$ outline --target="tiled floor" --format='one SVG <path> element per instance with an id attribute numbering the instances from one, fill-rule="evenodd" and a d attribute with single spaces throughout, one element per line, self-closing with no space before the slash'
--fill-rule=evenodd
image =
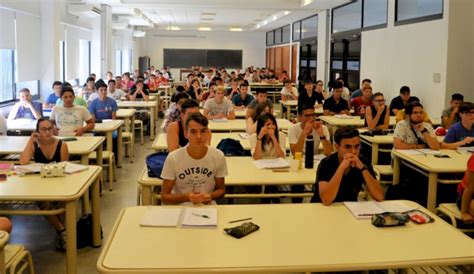
<path id="1" fill-rule="evenodd" d="M 45 274 L 56 274 L 65 273 L 65 253 L 55 251 L 55 233 L 53 229 L 42 216 L 12 216 L 13 227 L 10 243 L 21 243 L 31 252 L 33 257 L 36 273 Z M 151 148 L 151 143 L 147 138 L 147 142 L 142 146 L 137 142 L 136 147 L 134 163 L 130 163 L 128 158 L 125 159 L 122 167 L 117 169 L 117 182 L 114 184 L 113 191 L 108 191 L 108 183 L 103 191 L 101 199 L 101 221 L 105 242 L 121 209 L 127 207 L 136 205 L 137 185 L 137 180 L 140 172 L 145 164 L 145 156 L 153 152 Z M 96 263 L 102 248 L 95 248 L 89 247 L 78 250 L 78 273 L 97 273 Z"/>

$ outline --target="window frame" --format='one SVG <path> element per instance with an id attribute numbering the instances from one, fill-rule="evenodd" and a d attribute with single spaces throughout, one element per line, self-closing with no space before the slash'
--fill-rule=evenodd
<path id="1" fill-rule="evenodd" d="M 300 20 L 300 39 L 299 41 L 306 39 L 316 38 L 316 40 L 318 36 L 318 32 L 319 22 L 318 22 L 316 32 L 316 36 L 307 37 L 303 37 L 303 31 L 302 33 L 303 25 L 303 21 L 304 21 L 313 17 L 315 17 L 317 18 L 317 22 L 319 19 L 318 13 L 313 15 L 309 16 Z"/>
<path id="2" fill-rule="evenodd" d="M 271 46 L 275 45 L 275 35 L 274 30 L 270 30 L 272 31 L 267 31 L 266 34 L 266 46 Z M 271 38 L 272 42 L 270 43 L 268 43 L 269 37 L 268 38 L 269 33 L 272 33 L 272 40 Z"/>
<path id="3" fill-rule="evenodd" d="M 334 10 L 336 10 L 342 7 L 356 3 L 357 2 L 350 2 L 336 7 L 331 9 L 331 35 L 344 35 L 349 34 L 355 32 L 360 32 L 377 29 L 384 28 L 386 28 L 388 23 L 389 13 L 389 5 L 388 0 L 385 0 L 387 4 L 386 17 L 386 21 L 384 24 L 380 24 L 371 26 L 364 27 L 364 16 L 365 0 L 358 0 L 361 1 L 361 23 L 360 28 L 349 30 L 334 33 Z"/>
<path id="4" fill-rule="evenodd" d="M 12 82 L 12 87 L 11 85 L 12 90 L 11 90 L 12 92 L 11 97 L 12 95 L 12 99 L 3 101 L 0 101 L 0 106 L 7 105 L 11 104 L 11 103 L 15 102 L 16 98 L 16 92 L 15 65 L 15 50 L 13 49 L 3 49 L 11 52 L 12 76 L 11 80 Z"/>
<path id="5" fill-rule="evenodd" d="M 296 42 L 301 41 L 301 20 L 297 21 L 296 21 L 291 24 L 292 31 L 291 40 L 292 42 Z M 294 36 L 296 32 L 295 31 L 295 24 L 299 24 L 299 29 L 298 33 L 299 35 L 298 39 L 295 39 Z"/>
<path id="6" fill-rule="evenodd" d="M 407 19 L 402 20 L 398 20 L 398 8 L 399 0 L 395 0 L 395 9 L 394 26 L 398 26 L 422 22 L 429 21 L 442 19 L 444 16 L 444 1 L 446 0 L 441 0 L 442 3 L 441 8 L 442 6 L 441 12 L 442 13 L 423 16 Z"/>
<path id="7" fill-rule="evenodd" d="M 362 11 L 361 9 L 362 14 L 361 27 L 362 27 L 361 31 L 374 30 L 374 29 L 385 28 L 387 27 L 389 15 L 389 5 L 388 0 L 384 0 L 386 1 L 386 19 L 385 23 L 369 26 L 365 27 L 364 24 L 365 18 L 364 18 L 365 0 L 363 0 L 362 3 Z M 383 0 L 379 0 L 377 1 L 381 1 Z"/>

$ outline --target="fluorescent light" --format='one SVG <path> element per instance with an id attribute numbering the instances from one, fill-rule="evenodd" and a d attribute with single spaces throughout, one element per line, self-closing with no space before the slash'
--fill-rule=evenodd
<path id="1" fill-rule="evenodd" d="M 286 11 L 285 10 L 284 15 L 288 15 L 290 12 L 291 11 Z"/>
<path id="2" fill-rule="evenodd" d="M 126 27 L 127 29 L 128 23 L 127 21 L 121 21 L 119 22 L 112 22 L 112 26 L 111 24 L 112 29 L 121 30 L 125 29 Z"/>
<path id="3" fill-rule="evenodd" d="M 168 30 L 174 31 L 181 30 L 179 27 L 175 26 L 170 26 L 172 27 L 167 27 L 167 31 Z"/>
<path id="4" fill-rule="evenodd" d="M 275 15 L 272 17 L 273 21 L 277 20 L 277 16 Z"/>
<path id="5" fill-rule="evenodd" d="M 144 37 L 146 34 L 146 32 L 138 30 L 134 30 L 132 34 L 133 34 L 134 37 Z"/>
<path id="6" fill-rule="evenodd" d="M 243 29 L 238 27 L 232 27 L 231 26 L 230 31 L 243 31 Z"/>
<path id="7" fill-rule="evenodd" d="M 267 20 L 264 20 L 263 23 L 263 25 L 266 25 L 268 23 Z"/>
<path id="8" fill-rule="evenodd" d="M 303 6 L 305 6 L 312 3 L 314 1 L 312 0 L 303 0 Z"/>
<path id="9" fill-rule="evenodd" d="M 260 27 L 260 25 L 257 24 L 256 27 L 258 30 Z"/>
<path id="10" fill-rule="evenodd" d="M 213 30 L 209 27 L 199 27 L 198 30 L 201 31 L 210 31 Z"/>

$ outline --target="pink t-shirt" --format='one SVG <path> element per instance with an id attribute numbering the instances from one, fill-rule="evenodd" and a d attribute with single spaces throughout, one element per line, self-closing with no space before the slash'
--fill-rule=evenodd
<path id="1" fill-rule="evenodd" d="M 135 85 L 134 81 L 132 80 L 128 81 L 128 83 L 126 83 L 123 79 L 122 82 L 122 86 L 126 86 L 127 88 L 128 89 L 129 89 Z"/>
<path id="2" fill-rule="evenodd" d="M 462 194 L 467 185 L 467 173 L 470 172 L 474 172 L 474 153 L 473 153 L 468 161 L 467 165 L 467 169 L 463 179 L 462 181 L 458 186 L 457 190 L 458 190 L 459 195 L 463 195 Z"/>

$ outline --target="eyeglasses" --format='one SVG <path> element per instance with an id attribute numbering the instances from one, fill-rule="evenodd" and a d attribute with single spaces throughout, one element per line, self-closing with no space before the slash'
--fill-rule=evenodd
<path id="1" fill-rule="evenodd" d="M 49 128 L 40 128 L 39 131 L 42 132 L 52 132 L 53 130 L 53 128 L 51 127 L 47 127 Z"/>

